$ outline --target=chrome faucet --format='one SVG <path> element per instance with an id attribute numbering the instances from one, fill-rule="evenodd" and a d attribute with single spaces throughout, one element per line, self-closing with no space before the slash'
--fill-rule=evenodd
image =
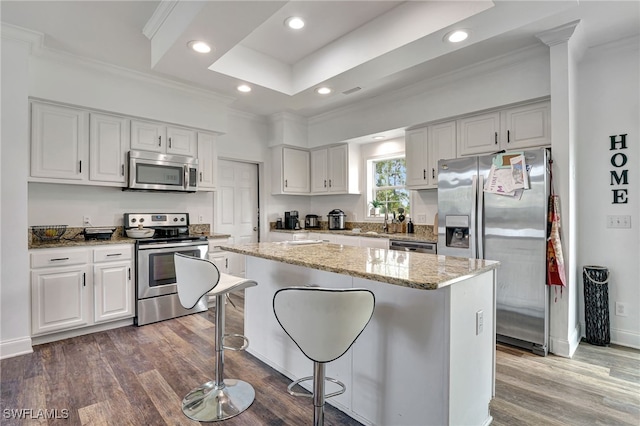
<path id="1" fill-rule="evenodd" d="M 383 231 L 384 233 L 388 233 L 389 229 L 388 222 L 388 212 L 385 212 L 384 220 L 383 225 Z"/>

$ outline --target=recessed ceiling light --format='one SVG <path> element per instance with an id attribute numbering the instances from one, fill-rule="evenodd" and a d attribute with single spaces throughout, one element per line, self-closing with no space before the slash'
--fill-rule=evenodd
<path id="1" fill-rule="evenodd" d="M 385 139 L 385 136 L 374 136 L 373 139 L 376 140 L 381 140 Z"/>
<path id="2" fill-rule="evenodd" d="M 450 32 L 445 35 L 445 40 L 446 40 L 450 42 L 455 43 L 463 41 L 469 36 L 469 31 L 467 30 L 453 30 L 455 31 Z"/>
<path id="3" fill-rule="evenodd" d="M 289 28 L 297 30 L 302 28 L 306 25 L 303 19 L 299 17 L 290 17 L 285 20 L 285 25 Z"/>
<path id="4" fill-rule="evenodd" d="M 331 93 L 332 91 L 332 89 L 328 87 L 320 87 L 315 90 L 316 92 L 317 93 L 321 95 L 326 95 Z"/>
<path id="5" fill-rule="evenodd" d="M 244 84 L 240 84 L 242 85 L 237 86 L 237 90 L 244 93 L 250 92 L 253 89 L 248 85 Z"/>
<path id="6" fill-rule="evenodd" d="M 201 41 L 193 40 L 188 43 L 189 48 L 199 53 L 208 53 L 212 50 L 210 46 L 205 42 Z"/>

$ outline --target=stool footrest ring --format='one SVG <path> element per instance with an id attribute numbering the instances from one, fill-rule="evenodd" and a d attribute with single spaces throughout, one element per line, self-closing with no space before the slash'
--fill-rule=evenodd
<path id="1" fill-rule="evenodd" d="M 312 398 L 314 393 L 306 393 L 296 392 L 292 390 L 295 386 L 300 384 L 301 382 L 313 380 L 313 376 L 308 376 L 297 380 L 289 384 L 287 388 L 288 391 L 292 396 Z M 328 381 L 336 384 L 342 388 L 341 390 L 331 393 L 325 395 L 324 398 L 330 398 L 342 394 L 346 391 L 346 386 L 341 382 L 336 379 L 328 377 L 325 377 L 325 381 Z"/>
<path id="2" fill-rule="evenodd" d="M 228 350 L 237 351 L 241 351 L 246 349 L 249 345 L 249 340 L 246 336 L 239 334 L 225 334 L 222 339 L 223 345 L 223 349 Z M 243 339 L 244 343 L 242 346 L 238 347 L 224 346 L 224 340 L 228 337 L 239 338 Z"/>

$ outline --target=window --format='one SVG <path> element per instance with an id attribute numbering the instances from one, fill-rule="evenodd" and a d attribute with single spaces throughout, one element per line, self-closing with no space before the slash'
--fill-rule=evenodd
<path id="1" fill-rule="evenodd" d="M 382 217 L 388 212 L 390 216 L 394 213 L 399 214 L 398 208 L 404 208 L 404 215 L 410 214 L 410 198 L 409 191 L 405 188 L 406 180 L 406 171 L 405 158 L 396 156 L 379 159 L 369 160 L 367 169 L 369 173 L 368 198 L 369 206 L 371 206 L 368 217 Z"/>

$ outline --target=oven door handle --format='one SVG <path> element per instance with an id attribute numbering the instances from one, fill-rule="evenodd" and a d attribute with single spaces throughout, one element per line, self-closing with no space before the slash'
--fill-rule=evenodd
<path id="1" fill-rule="evenodd" d="M 153 243 L 153 242 L 141 244 L 138 244 L 138 250 L 142 251 L 143 250 L 171 249 L 177 248 L 188 247 L 194 247 L 203 246 L 208 247 L 208 241 L 198 241 L 176 242 L 169 242 L 171 243 L 163 242 Z"/>

